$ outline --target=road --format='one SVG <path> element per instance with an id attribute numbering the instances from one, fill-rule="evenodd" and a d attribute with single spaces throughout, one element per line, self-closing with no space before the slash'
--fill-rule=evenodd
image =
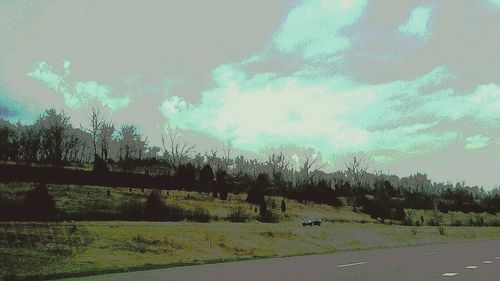
<path id="1" fill-rule="evenodd" d="M 292 281 L 301 281 L 312 280 L 316 281 L 339 280 L 348 281 L 352 280 L 381 281 L 453 280 L 500 281 L 500 240 L 494 241 L 445 244 L 343 253 L 268 259 L 181 267 L 146 271 L 112 274 L 65 280 L 94 280 L 105 281 L 118 280 L 123 281 L 127 280 L 190 281 L 219 281 L 223 280 L 240 281 L 278 281 L 283 280 Z"/>

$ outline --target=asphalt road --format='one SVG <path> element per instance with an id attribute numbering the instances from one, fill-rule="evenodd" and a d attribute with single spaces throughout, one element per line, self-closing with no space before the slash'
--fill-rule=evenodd
<path id="1" fill-rule="evenodd" d="M 500 240 L 495 241 L 460 243 L 365 251 L 334 254 L 279 258 L 194 266 L 104 275 L 66 280 L 97 280 L 101 281 L 114 280 L 133 280 L 212 281 L 230 280 L 235 281 L 276 281 L 280 280 L 295 281 L 315 280 L 319 281 L 336 280 L 348 281 L 353 280 L 388 281 L 447 280 L 500 281 Z"/>

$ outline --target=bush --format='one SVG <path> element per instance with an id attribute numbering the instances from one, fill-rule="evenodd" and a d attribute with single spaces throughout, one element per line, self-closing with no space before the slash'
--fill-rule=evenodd
<path id="1" fill-rule="evenodd" d="M 484 217 L 480 214 L 476 214 L 475 217 L 473 217 L 471 216 L 469 220 L 469 225 L 472 226 L 485 226 L 485 224 Z"/>
<path id="2" fill-rule="evenodd" d="M 246 212 L 242 206 L 236 206 L 236 207 L 232 209 L 231 213 L 228 215 L 227 219 L 232 222 L 245 222 L 250 220 L 250 217 Z"/>
<path id="3" fill-rule="evenodd" d="M 445 233 L 444 226 L 440 225 L 439 224 L 438 229 L 440 235 L 445 235 Z"/>
<path id="4" fill-rule="evenodd" d="M 209 222 L 211 218 L 211 217 L 208 211 L 205 209 L 201 207 L 196 207 L 193 212 L 189 215 L 188 220 L 192 221 L 201 222 Z"/>
<path id="5" fill-rule="evenodd" d="M 103 159 L 98 155 L 96 154 L 94 157 L 93 168 L 93 172 L 99 175 L 100 174 L 104 174 L 109 172 L 107 165 Z"/>
<path id="6" fill-rule="evenodd" d="M 160 219 L 166 221 L 181 221 L 185 219 L 186 219 L 186 210 L 183 208 L 177 205 L 168 205 L 163 207 L 163 212 L 162 210 Z"/>
<path id="7" fill-rule="evenodd" d="M 435 220 L 431 218 L 432 219 L 429 219 L 427 223 L 428 223 L 429 226 L 438 226 L 438 224 Z"/>
<path id="8" fill-rule="evenodd" d="M 53 219 L 55 215 L 55 203 L 52 197 L 48 192 L 48 190 L 44 184 L 37 184 L 34 189 L 27 192 L 23 201 L 22 207 L 26 219 L 47 220 Z"/>
<path id="9" fill-rule="evenodd" d="M 144 208 L 143 204 L 139 199 L 135 198 L 131 198 L 131 199 L 123 203 L 120 207 L 120 216 L 125 220 L 141 220 L 144 216 Z"/>
<path id="10" fill-rule="evenodd" d="M 14 200 L 7 198 L 5 198 L 1 193 L 0 195 L 0 220 L 15 220 L 19 219 L 22 214 L 23 206 L 22 201 L 18 200 Z"/>
<path id="11" fill-rule="evenodd" d="M 263 213 L 262 213 L 259 219 L 259 221 L 269 223 L 279 223 L 281 218 L 280 215 L 275 212 L 271 210 L 267 210 Z"/>
<path id="12" fill-rule="evenodd" d="M 496 219 L 492 219 L 487 223 L 487 227 L 488 226 L 500 227 L 500 219 L 494 218 Z"/>
<path id="13" fill-rule="evenodd" d="M 165 207 L 161 198 L 160 191 L 158 190 L 154 190 L 153 189 L 147 198 L 145 207 L 144 212 L 146 218 L 148 219 L 157 220 L 161 220 L 163 216 L 163 214 Z"/>

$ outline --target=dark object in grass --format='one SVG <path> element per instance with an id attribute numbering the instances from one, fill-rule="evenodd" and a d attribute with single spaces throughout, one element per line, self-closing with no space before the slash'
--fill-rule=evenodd
<path id="1" fill-rule="evenodd" d="M 319 220 L 305 220 L 307 221 L 303 221 L 302 224 L 304 227 L 307 226 L 313 226 L 318 225 L 316 226 L 321 226 L 321 221 Z"/>

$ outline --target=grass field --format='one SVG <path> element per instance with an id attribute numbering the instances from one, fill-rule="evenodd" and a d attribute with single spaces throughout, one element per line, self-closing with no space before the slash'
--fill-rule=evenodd
<path id="1" fill-rule="evenodd" d="M 72 221 L 54 222 L 0 222 L 0 275 L 5 279 L 15 276 L 24 279 L 36 279 L 159 267 L 254 258 L 310 254 L 433 243 L 450 242 L 474 239 L 494 239 L 500 237 L 500 227 L 445 227 L 444 235 L 440 234 L 437 227 L 426 226 L 416 227 L 382 224 L 362 213 L 354 212 L 348 206 L 338 211 L 326 205 L 304 204 L 287 199 L 287 211 L 279 223 L 261 223 L 256 220 L 255 206 L 244 202 L 245 195 L 230 195 L 229 202 L 192 192 L 176 191 L 163 192 L 166 204 L 174 204 L 187 209 L 203 207 L 216 219 L 209 223 L 181 222 Z M 66 213 L 81 213 L 97 209 L 112 211 L 123 201 L 131 197 L 144 200 L 149 191 L 134 190 L 130 193 L 128 188 L 111 189 L 111 195 L 106 195 L 108 188 L 48 185 L 49 191 L 54 198 L 58 209 Z M 16 199 L 22 198 L 22 194 L 31 188 L 31 184 L 0 185 L 0 196 Z M 226 220 L 230 212 L 238 206 L 246 211 L 253 220 L 245 223 L 233 223 Z M 300 222 L 306 218 L 320 218 L 323 222 L 321 227 L 303 227 Z M 478 214 L 454 213 L 453 218 L 465 220 Z M 432 215 L 428 212 L 416 211 L 415 217 L 426 216 L 425 221 Z M 485 220 L 494 220 L 499 216 L 484 215 Z M 282 198 L 274 198 L 277 207 Z M 445 214 L 445 221 L 449 220 L 450 214 Z"/>

